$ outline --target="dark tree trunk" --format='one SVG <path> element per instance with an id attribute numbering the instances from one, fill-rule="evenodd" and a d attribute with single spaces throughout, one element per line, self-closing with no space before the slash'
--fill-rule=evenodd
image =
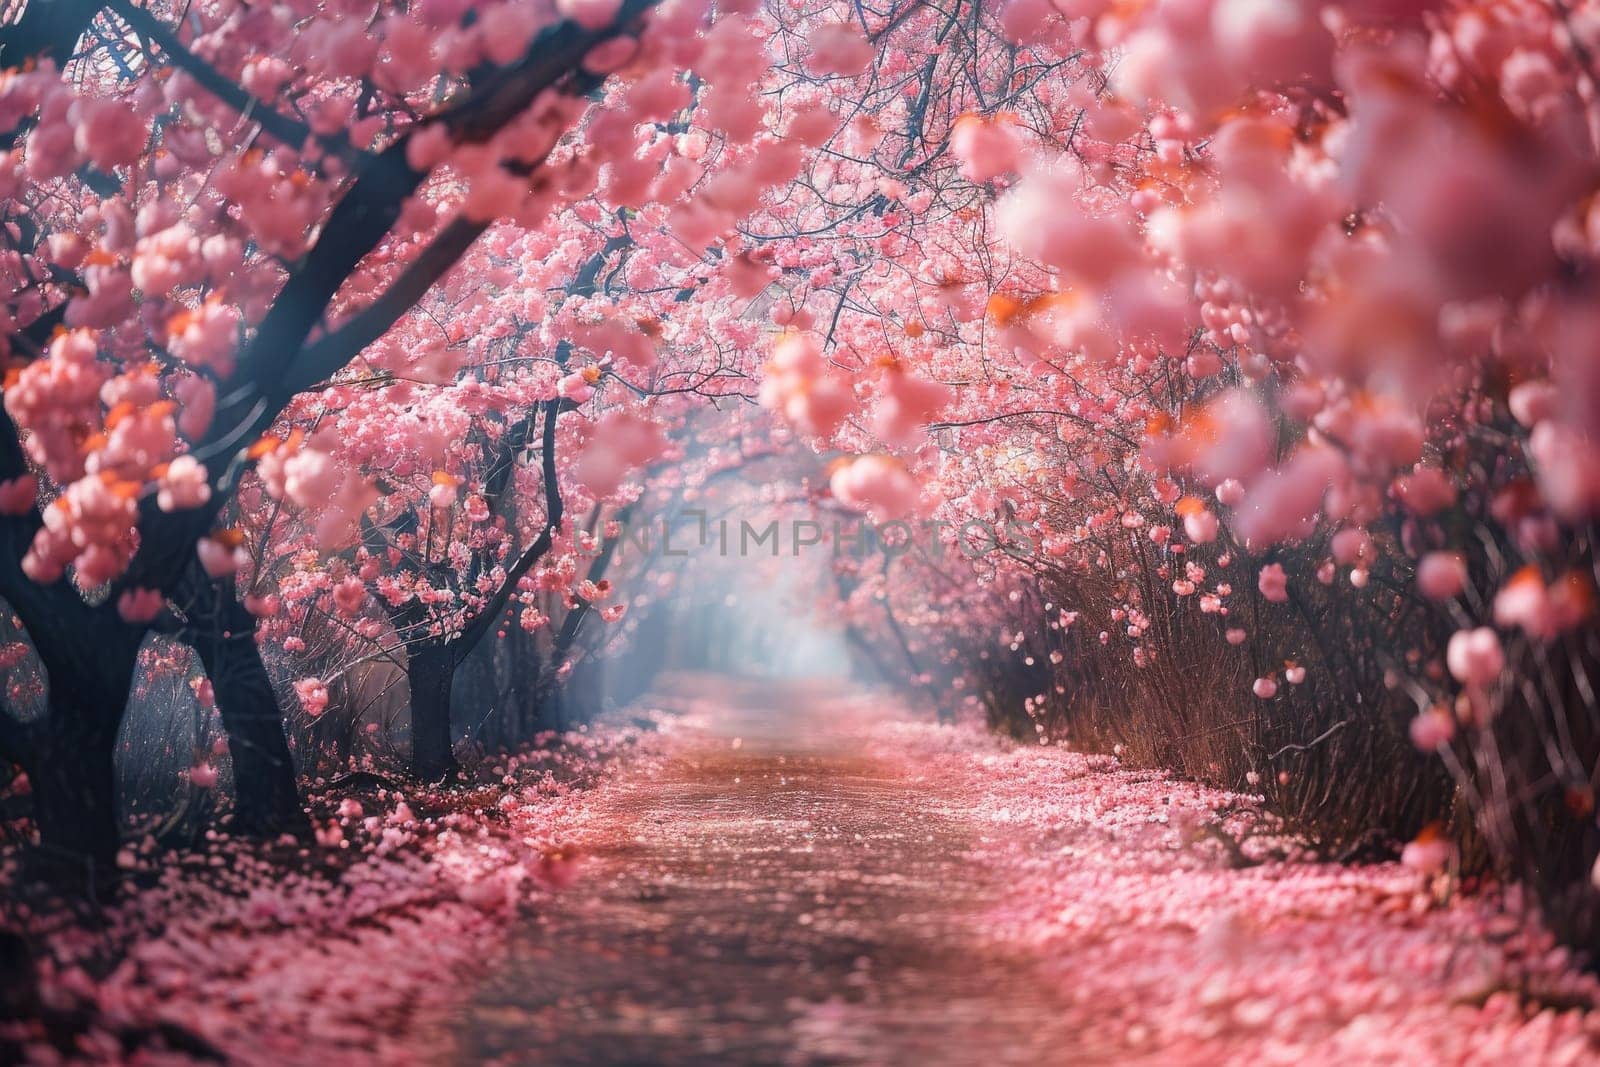
<path id="1" fill-rule="evenodd" d="M 0 43 L 0 65 L 20 68 L 28 61 L 47 56 L 53 57 L 59 67 L 64 67 L 78 40 L 89 27 L 100 6 L 83 0 L 35 0 L 27 4 L 22 19 L 8 28 Z"/>
<path id="2" fill-rule="evenodd" d="M 537 637 L 518 627 L 501 646 L 507 680 L 501 700 L 505 715 L 514 725 L 514 732 L 508 739 L 508 748 L 524 743 L 549 725 L 540 714 L 539 697 L 544 677 L 544 662 Z"/>
<path id="3" fill-rule="evenodd" d="M 505 714 L 498 698 L 495 663 L 496 643 L 481 640 L 477 647 L 461 659 L 456 671 L 452 692 L 453 703 L 464 710 L 471 724 L 468 733 L 487 748 L 503 748 L 514 732 L 513 725 Z"/>
<path id="4" fill-rule="evenodd" d="M 94 890 L 108 884 L 116 872 L 115 861 L 122 834 L 117 810 L 114 759 L 122 713 L 131 683 L 133 657 L 129 656 L 127 670 L 94 670 L 87 664 L 51 665 L 48 671 L 49 694 L 47 716 L 39 733 L 40 749 L 30 772 L 34 809 L 40 835 L 40 859 L 46 872 Z"/>
<path id="5" fill-rule="evenodd" d="M 197 582 L 197 603 L 202 622 L 190 636 L 210 680 L 228 741 L 232 763 L 236 800 L 232 829 L 237 833 L 267 838 L 284 832 L 303 833 L 310 827 L 299 800 L 295 768 L 284 731 L 282 714 L 254 636 L 255 618 L 238 602 L 230 583 Z"/>
<path id="6" fill-rule="evenodd" d="M 585 660 L 576 666 L 569 675 L 567 681 L 552 694 L 551 707 L 558 729 L 565 729 L 571 726 L 594 721 L 604 708 L 606 699 L 604 670 L 600 660 Z"/>
<path id="7" fill-rule="evenodd" d="M 458 660 L 454 646 L 432 647 L 416 645 L 409 652 L 408 681 L 410 693 L 413 773 L 427 782 L 455 776 L 459 769 L 453 753 L 453 733 L 451 717 L 451 689 Z"/>

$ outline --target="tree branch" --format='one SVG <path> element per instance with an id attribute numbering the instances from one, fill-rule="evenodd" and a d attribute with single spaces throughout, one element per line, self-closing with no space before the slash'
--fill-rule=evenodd
<path id="1" fill-rule="evenodd" d="M 463 630 L 461 640 L 464 648 L 470 649 L 494 623 L 506 605 L 520 580 L 553 546 L 554 536 L 562 521 L 564 504 L 560 491 L 556 457 L 556 436 L 557 420 L 564 403 L 559 397 L 545 402 L 545 419 L 542 437 L 542 472 L 545 490 L 546 516 L 544 527 L 539 536 L 522 551 L 507 572 L 503 582 L 473 620 Z"/>
<path id="2" fill-rule="evenodd" d="M 106 0 L 106 6 L 133 30 L 155 43 L 174 65 L 188 73 L 200 86 L 213 94 L 246 119 L 258 123 L 265 132 L 292 148 L 299 148 L 314 138 L 326 148 L 340 154 L 348 154 L 353 148 L 343 135 L 318 137 L 306 123 L 295 117 L 281 113 L 220 72 L 185 46 L 167 26 L 144 9 L 133 5 L 127 0 Z"/>
<path id="3" fill-rule="evenodd" d="M 291 275 L 252 339 L 240 354 L 238 372 L 218 391 L 223 399 L 208 435 L 197 450 L 218 490 L 204 507 L 171 513 L 161 512 L 150 498 L 140 506 L 141 550 L 117 588 L 171 588 L 181 577 L 197 539 L 209 530 L 245 467 L 241 450 L 268 429 L 301 388 L 327 376 L 326 363 L 313 368 L 306 358 L 306 341 L 346 279 L 390 231 L 406 202 L 427 175 L 410 167 L 405 154 L 411 137 L 425 127 L 442 124 L 459 142 L 484 141 L 523 112 L 542 92 L 576 70 L 594 45 L 617 35 L 659 0 L 625 0 L 615 22 L 600 30 L 587 30 L 569 21 L 542 30 L 519 63 L 479 76 L 468 98 L 427 119 L 369 161 L 331 213 L 315 245 Z M 343 347 L 321 350 L 324 357 L 352 359 L 358 350 Z M 453 238 L 463 250 L 469 243 L 464 229 Z M 429 269 L 449 269 L 436 261 Z"/>
<path id="4" fill-rule="evenodd" d="M 30 0 L 20 20 L 0 34 L 0 63 L 7 67 L 22 67 L 28 60 L 49 57 L 55 60 L 58 67 L 65 67 L 74 47 L 103 5 L 89 0 Z"/>

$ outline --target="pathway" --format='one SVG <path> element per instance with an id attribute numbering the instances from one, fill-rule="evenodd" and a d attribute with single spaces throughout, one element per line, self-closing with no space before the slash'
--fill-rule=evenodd
<path id="1" fill-rule="evenodd" d="M 1596 982 L 1571 970 L 1543 932 L 1479 899 L 1440 901 L 1399 864 L 1358 867 L 1274 860 L 1236 870 L 1215 831 L 1237 837 L 1255 817 L 1255 801 L 1054 747 L 1009 746 L 976 732 L 909 722 L 883 702 L 822 687 L 706 679 L 680 693 L 693 714 L 585 803 L 578 884 L 535 910 L 456 1012 L 453 1061 L 516 1064 L 1178 1064 L 1600 1063 L 1600 1015 L 1572 1009 L 1597 1000 Z"/>
<path id="2" fill-rule="evenodd" d="M 973 829 L 909 780 L 904 765 L 865 753 L 862 741 L 876 716 L 824 688 L 736 686 L 706 729 L 689 734 L 664 766 L 613 786 L 595 821 L 616 829 L 591 849 L 581 885 L 519 934 L 502 968 L 479 996 L 461 1030 L 466 1057 L 532 1063 L 1036 1063 L 1071 1039 L 1031 960 L 985 942 L 979 920 L 990 889 L 984 872 L 966 859 Z"/>

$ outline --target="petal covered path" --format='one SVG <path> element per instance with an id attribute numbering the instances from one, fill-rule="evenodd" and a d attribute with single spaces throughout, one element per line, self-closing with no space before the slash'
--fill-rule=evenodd
<path id="1" fill-rule="evenodd" d="M 1330 1063 L 1597 1062 L 1595 1028 L 1579 1010 L 1596 992 L 1541 935 L 1479 903 L 1437 907 L 1405 869 L 1273 862 L 1238 870 L 1209 827 L 1236 834 L 1253 816 L 1252 801 L 1061 750 L 1009 747 L 978 733 L 913 724 L 880 702 L 815 688 L 720 684 L 717 702 L 687 700 L 691 711 L 653 762 L 627 771 L 597 796 L 582 882 L 514 934 L 504 959 L 473 995 L 456 1031 L 456 1059 L 513 1063 Z"/>
<path id="2" fill-rule="evenodd" d="M 95 929 L 12 902 L 0 914 L 46 948 L 38 984 L 43 1019 L 0 1026 L 23 1062 L 314 1064 L 480 1063 L 527 1064 L 1600 1064 L 1600 988 L 1536 927 L 1488 898 L 1440 899 L 1398 863 L 1359 867 L 1268 858 L 1287 842 L 1249 832 L 1261 813 L 1253 800 L 1052 746 L 1016 746 L 974 729 L 935 726 L 883 698 L 815 684 L 746 682 L 684 675 L 645 706 L 661 731 L 603 727 L 508 762 L 495 782 L 464 793 L 386 793 L 318 802 L 318 847 L 262 856 L 230 842 L 128 897 Z"/>
<path id="3" fill-rule="evenodd" d="M 985 939 L 976 919 L 994 888 L 988 873 L 969 862 L 976 824 L 871 741 L 880 710 L 800 687 L 777 691 L 751 688 L 695 720 L 659 767 L 621 780 L 604 800 L 615 833 L 598 842 L 585 885 L 521 933 L 505 967 L 483 990 L 461 1030 L 468 1059 L 505 1057 L 512 1062 L 619 1063 L 1039 1062 L 1054 1049 L 1072 1048 L 1063 1002 L 1036 970 L 1037 954 Z"/>

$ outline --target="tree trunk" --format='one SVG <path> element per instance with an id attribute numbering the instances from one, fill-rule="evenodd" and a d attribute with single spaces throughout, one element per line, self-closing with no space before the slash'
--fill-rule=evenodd
<path id="1" fill-rule="evenodd" d="M 47 873 L 95 890 L 110 883 L 122 834 L 116 806 L 115 752 L 122 711 L 129 685 L 104 684 L 107 678 L 93 671 L 50 669 L 47 717 L 42 728 L 40 751 L 30 771 L 34 809 L 40 835 L 40 858 Z"/>
<path id="2" fill-rule="evenodd" d="M 507 682 L 502 705 L 514 728 L 507 740 L 508 749 L 527 742 L 546 726 L 539 714 L 538 702 L 544 675 L 544 663 L 537 638 L 519 626 L 503 645 Z"/>
<path id="3" fill-rule="evenodd" d="M 418 644 L 409 651 L 408 680 L 410 694 L 413 773 L 427 782 L 455 776 L 459 769 L 453 753 L 453 734 L 451 718 L 451 691 L 457 660 L 453 646 L 429 647 Z"/>
<path id="4" fill-rule="evenodd" d="M 604 673 L 600 661 L 590 659 L 583 661 L 572 670 L 565 683 L 559 687 L 553 695 L 552 703 L 559 729 L 592 722 L 598 717 L 605 705 Z"/>
<path id="5" fill-rule="evenodd" d="M 0 63 L 7 67 L 22 67 L 27 61 L 49 56 L 55 59 L 58 67 L 64 67 L 78 40 L 89 27 L 101 5 L 73 0 L 36 0 L 27 5 L 21 19 L 8 28 L 4 41 L 0 45 Z"/>
<path id="6" fill-rule="evenodd" d="M 218 709 L 228 736 L 236 796 L 234 827 L 237 833 L 265 837 L 287 832 L 304 833 L 310 827 L 298 793 L 295 767 L 284 732 L 281 711 L 253 635 L 240 635 L 222 650 L 214 686 Z"/>
<path id="7" fill-rule="evenodd" d="M 303 833 L 310 827 L 299 800 L 295 768 L 284 732 L 282 714 L 254 637 L 255 620 L 238 601 L 231 587 L 208 581 L 197 582 L 204 622 L 192 635 L 193 645 L 212 683 L 218 710 L 228 736 L 236 799 L 232 828 L 238 834 L 268 838 L 284 832 Z"/>
<path id="8" fill-rule="evenodd" d="M 464 709 L 469 724 L 468 735 L 488 749 L 503 747 L 512 730 L 498 699 L 494 659 L 495 643 L 484 641 L 461 659 L 457 667 L 452 692 L 452 703 Z"/>

